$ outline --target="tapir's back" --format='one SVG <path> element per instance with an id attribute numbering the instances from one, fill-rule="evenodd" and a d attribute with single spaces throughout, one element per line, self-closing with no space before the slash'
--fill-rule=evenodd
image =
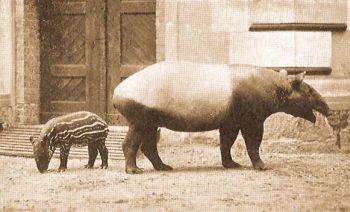
<path id="1" fill-rule="evenodd" d="M 106 122 L 101 118 L 95 114 L 90 112 L 84 111 L 76 112 L 54 118 L 47 122 L 43 127 L 40 134 L 41 138 L 46 137 L 51 142 L 49 143 L 63 140 L 69 138 L 75 138 L 75 140 L 83 142 L 85 138 L 93 138 L 106 137 L 108 133 L 108 126 Z"/>
<path id="2" fill-rule="evenodd" d="M 233 71 L 231 66 L 225 65 L 202 64 L 186 62 L 162 62 L 148 67 L 133 75 L 118 85 L 114 92 L 113 101 L 114 105 L 120 110 L 123 106 L 122 102 L 131 101 L 146 108 L 172 115 L 189 122 L 193 120 L 202 120 L 207 123 L 209 119 L 215 124 L 222 121 L 227 115 L 232 100 L 233 90 L 240 78 L 244 79 L 252 72 L 252 66 L 236 66 Z M 122 114 L 127 116 L 130 114 Z"/>

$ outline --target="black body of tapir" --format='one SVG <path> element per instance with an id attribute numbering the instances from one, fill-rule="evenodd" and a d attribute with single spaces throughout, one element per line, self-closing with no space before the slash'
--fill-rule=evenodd
<path id="1" fill-rule="evenodd" d="M 33 151 L 38 170 L 42 173 L 48 169 L 48 166 L 56 147 L 60 147 L 60 163 L 59 170 L 63 171 L 67 169 L 67 161 L 71 145 L 78 146 L 84 146 L 88 145 L 89 157 L 88 164 L 84 167 L 88 168 L 92 168 L 96 159 L 98 152 L 100 153 L 102 163 L 101 168 L 108 168 L 108 150 L 105 145 L 105 141 L 109 131 L 108 126 L 105 121 L 94 113 L 83 111 L 73 113 L 57 117 L 50 120 L 43 126 L 38 138 L 29 137 L 33 147 Z"/>
<path id="2" fill-rule="evenodd" d="M 126 119 L 129 125 L 129 130 L 123 144 L 123 149 L 126 160 L 126 173 L 139 173 L 143 171 L 136 166 L 136 153 L 140 145 L 142 151 L 151 162 L 156 170 L 171 170 L 171 167 L 163 163 L 158 154 L 156 143 L 156 133 L 158 127 L 165 127 L 171 130 L 191 132 L 205 131 L 219 129 L 220 135 L 220 147 L 223 166 L 227 168 L 236 168 L 240 165 L 232 160 L 230 150 L 240 130 L 245 141 L 248 154 L 255 169 L 267 169 L 260 157 L 259 150 L 263 134 L 263 124 L 266 118 L 277 112 L 284 112 L 307 120 L 314 123 L 316 119 L 313 109 L 326 116 L 329 112 L 329 107 L 318 92 L 303 81 L 304 73 L 288 76 L 285 70 L 278 72 L 272 70 L 246 65 L 224 65 L 202 64 L 186 62 L 174 62 L 166 61 L 149 66 L 126 79 L 115 88 L 113 98 L 113 104 Z"/>

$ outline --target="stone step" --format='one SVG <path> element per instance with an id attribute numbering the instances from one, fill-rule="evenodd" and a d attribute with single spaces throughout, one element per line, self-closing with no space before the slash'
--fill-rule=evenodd
<path id="1" fill-rule="evenodd" d="M 21 135 L 10 133 L 6 133 L 6 132 L 0 135 L 2 136 L 0 138 L 4 140 L 6 139 L 11 140 L 11 139 L 24 140 L 29 141 L 30 136 L 28 135 Z M 122 135 L 108 135 L 108 136 L 106 140 L 122 140 L 126 137 Z M 33 137 L 37 137 L 39 136 L 35 136 Z"/>
<path id="2" fill-rule="evenodd" d="M 36 137 L 39 136 L 42 125 L 34 125 L 30 126 L 26 125 L 18 126 L 19 127 L 10 128 L 0 132 L 0 155 L 16 156 L 25 157 L 33 157 L 33 152 L 31 143 L 29 141 L 29 137 L 32 135 Z M 126 135 L 127 129 L 128 128 L 122 127 L 111 126 L 109 127 L 110 131 L 106 140 L 106 145 L 109 151 L 109 159 L 119 160 L 123 160 L 124 158 L 121 145 Z M 77 158 L 88 159 L 88 147 L 72 147 L 70 151 L 69 158 Z M 56 150 L 54 157 L 59 157 L 59 150 Z"/>
<path id="3" fill-rule="evenodd" d="M 0 141 L 0 147 L 17 148 L 24 148 L 32 150 L 32 145 L 30 144 L 24 143 L 4 142 Z M 117 145 L 106 144 L 107 148 L 108 148 L 109 152 L 114 151 L 122 151 L 122 147 Z M 72 146 L 70 150 L 79 151 L 78 149 L 87 148 L 85 149 L 89 148 L 87 146 L 83 147 L 76 147 Z M 57 149 L 59 149 L 58 147 Z"/>

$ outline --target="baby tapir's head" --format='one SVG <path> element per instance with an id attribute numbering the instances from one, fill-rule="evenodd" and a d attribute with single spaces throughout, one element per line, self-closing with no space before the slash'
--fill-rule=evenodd
<path id="1" fill-rule="evenodd" d="M 313 88 L 309 85 L 303 81 L 306 72 L 294 75 L 287 76 L 287 72 L 281 69 L 280 74 L 285 76 L 288 80 L 284 80 L 283 86 L 279 87 L 277 94 L 279 99 L 282 100 L 281 109 L 282 111 L 297 117 L 303 118 L 313 123 L 317 121 L 313 111 L 314 110 L 319 112 L 325 116 L 329 116 L 329 107 L 325 101 L 319 93 Z"/>
<path id="2" fill-rule="evenodd" d="M 37 167 L 40 173 L 41 173 L 45 172 L 48 168 L 49 163 L 51 158 L 49 152 L 49 148 L 46 142 L 42 141 L 44 140 L 39 138 L 35 138 L 32 136 L 30 137 L 30 141 L 32 144 L 33 148 L 33 152 Z"/>

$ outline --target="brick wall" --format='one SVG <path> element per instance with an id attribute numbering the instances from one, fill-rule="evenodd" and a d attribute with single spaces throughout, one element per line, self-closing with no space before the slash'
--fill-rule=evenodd
<path id="1" fill-rule="evenodd" d="M 40 94 L 40 53 L 39 30 L 38 4 L 38 0 L 17 0 L 16 11 L 16 37 L 17 43 L 16 52 L 17 50 L 16 58 L 17 62 L 16 73 L 16 80 L 15 113 L 14 120 L 16 124 L 39 124 Z"/>
<path id="2" fill-rule="evenodd" d="M 9 105 L 3 105 L 1 106 L 0 107 L 0 124 L 3 124 L 3 127 L 7 128 L 8 127 L 12 124 L 13 116 L 13 108 Z"/>

